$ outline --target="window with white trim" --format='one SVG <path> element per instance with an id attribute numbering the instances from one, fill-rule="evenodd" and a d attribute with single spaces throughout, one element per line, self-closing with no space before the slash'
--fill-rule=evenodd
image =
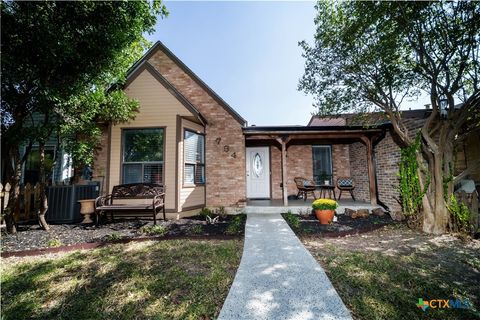
<path id="1" fill-rule="evenodd" d="M 123 143 L 122 183 L 152 183 L 163 184 L 164 147 L 164 130 L 161 128 L 147 128 L 143 129 L 123 129 L 122 143 Z"/>
<path id="2" fill-rule="evenodd" d="M 196 133 L 192 131 L 188 130 L 184 130 L 184 184 L 187 185 L 205 184 L 205 139 L 204 135 Z"/>

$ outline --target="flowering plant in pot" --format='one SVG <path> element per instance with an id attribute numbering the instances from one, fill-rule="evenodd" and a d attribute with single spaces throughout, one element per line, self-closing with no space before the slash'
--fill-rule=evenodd
<path id="1" fill-rule="evenodd" d="M 314 210 L 317 218 L 320 222 L 322 224 L 328 224 L 332 221 L 335 211 L 335 210 L 338 206 L 338 204 L 335 200 L 329 199 L 317 199 L 312 203 L 312 207 Z"/>

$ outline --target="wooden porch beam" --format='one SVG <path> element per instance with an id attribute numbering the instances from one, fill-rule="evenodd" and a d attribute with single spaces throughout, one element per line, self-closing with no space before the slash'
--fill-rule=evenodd
<path id="1" fill-rule="evenodd" d="M 299 130 L 269 131 L 257 130 L 253 130 L 243 131 L 247 135 L 272 135 L 277 137 L 285 135 L 289 135 L 292 136 L 300 134 L 316 135 L 331 134 L 357 134 L 357 136 L 364 135 L 367 133 L 371 134 L 376 133 L 382 132 L 383 129 L 378 128 L 366 129 L 361 129 L 339 130 L 302 130 L 302 128 L 297 129 Z"/>
<path id="2" fill-rule="evenodd" d="M 372 139 L 367 137 L 362 137 L 362 141 L 364 142 L 366 146 L 367 166 L 368 171 L 369 185 L 370 201 L 372 205 L 377 205 L 377 201 L 376 190 L 377 189 L 375 175 L 373 148 L 373 146 Z"/>
<path id="3" fill-rule="evenodd" d="M 288 202 L 287 181 L 287 157 L 286 159 L 287 153 L 287 144 L 290 140 L 289 136 L 285 136 L 281 138 L 277 138 L 276 141 L 280 143 L 281 147 L 281 152 L 282 164 L 281 168 L 282 174 L 282 182 L 283 200 L 283 204 L 286 208 L 288 206 Z"/>
<path id="4" fill-rule="evenodd" d="M 362 135 L 349 133 L 341 133 L 337 134 L 333 133 L 327 134 L 301 134 L 289 136 L 289 140 L 302 140 L 323 139 L 361 139 Z M 245 140 L 276 140 L 280 137 L 278 136 L 258 134 L 253 135 L 245 135 Z"/>

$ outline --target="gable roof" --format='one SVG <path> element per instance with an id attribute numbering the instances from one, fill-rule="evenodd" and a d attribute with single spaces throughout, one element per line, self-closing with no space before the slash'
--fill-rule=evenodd
<path id="1" fill-rule="evenodd" d="M 207 124 L 206 120 L 196 108 L 191 104 L 189 100 L 180 93 L 166 78 L 162 76 L 158 70 L 151 65 L 148 61 L 145 60 L 138 64 L 135 69 L 130 71 L 124 86 L 126 87 L 134 81 L 143 71 L 147 71 L 158 81 L 183 105 L 192 113 L 199 122 L 203 125 Z"/>
<path id="2" fill-rule="evenodd" d="M 335 118 L 334 117 L 322 118 L 314 116 L 312 116 L 307 126 L 342 126 L 346 125 L 346 119 L 341 117 Z"/>
<path id="3" fill-rule="evenodd" d="M 247 126 L 247 121 L 242 117 L 226 102 L 215 92 L 176 56 L 161 42 L 157 41 L 144 55 L 144 56 L 135 63 L 130 69 L 127 74 L 126 81 L 128 84 L 130 78 L 141 65 L 146 62 L 160 49 L 164 53 L 173 61 L 188 75 L 204 90 L 221 106 L 238 122 L 243 126 Z M 168 82 L 154 67 L 150 65 L 153 69 L 154 68 L 159 75 Z M 172 84 L 169 85 L 173 86 Z"/>

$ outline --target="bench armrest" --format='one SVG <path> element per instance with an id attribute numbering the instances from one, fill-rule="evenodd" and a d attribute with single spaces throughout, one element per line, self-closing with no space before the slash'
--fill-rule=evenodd
<path id="1" fill-rule="evenodd" d="M 162 193 L 158 194 L 153 197 L 152 204 L 154 208 L 157 208 L 165 205 L 165 193 Z"/>
<path id="2" fill-rule="evenodd" d="M 111 204 L 112 200 L 112 196 L 113 195 L 109 194 L 108 195 L 97 197 L 95 201 L 95 209 L 98 207 L 109 205 Z"/>

